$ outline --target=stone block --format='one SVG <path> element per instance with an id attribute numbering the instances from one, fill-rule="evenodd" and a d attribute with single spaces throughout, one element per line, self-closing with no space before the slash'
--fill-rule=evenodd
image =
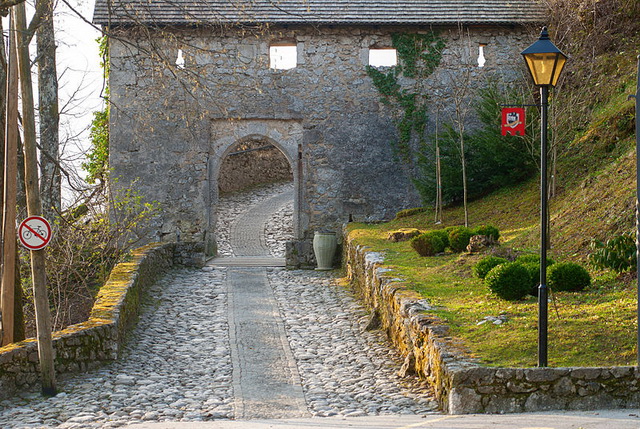
<path id="1" fill-rule="evenodd" d="M 455 387 L 449 392 L 448 405 L 448 414 L 465 414 L 478 413 L 483 411 L 482 402 L 482 396 L 476 393 L 476 391 L 472 389 L 464 387 Z"/>
<path id="2" fill-rule="evenodd" d="M 576 393 L 576 388 L 572 382 L 571 382 L 570 378 L 565 376 L 561 378 L 554 384 L 552 389 L 553 393 L 557 396 L 568 396 Z"/>
<path id="3" fill-rule="evenodd" d="M 523 411 L 527 412 L 540 411 L 544 411 L 562 409 L 567 400 L 563 399 L 554 397 L 551 395 L 543 392 L 537 391 L 528 396 L 524 404 Z"/>
<path id="4" fill-rule="evenodd" d="M 571 377 L 575 379 L 594 380 L 600 377 L 602 370 L 599 368 L 573 368 L 571 371 Z"/>
<path id="5" fill-rule="evenodd" d="M 567 374 L 569 371 L 568 369 L 558 368 L 533 368 L 529 369 L 524 370 L 525 379 L 530 382 L 537 383 L 543 383 L 552 382 L 557 380 L 561 377 Z"/>
<path id="6" fill-rule="evenodd" d="M 628 377 L 632 376 L 634 367 L 611 367 L 613 368 L 608 368 L 608 372 L 615 378 L 617 379 L 619 378 Z"/>
<path id="7" fill-rule="evenodd" d="M 621 401 L 604 392 L 601 392 L 593 395 L 581 397 L 575 397 L 568 401 L 567 407 L 568 409 L 583 410 L 610 409 L 620 407 Z"/>
<path id="8" fill-rule="evenodd" d="M 492 395 L 484 398 L 485 403 L 483 411 L 485 413 L 497 414 L 522 412 L 523 405 L 521 404 L 522 400 L 516 397 L 511 396 L 499 395 Z"/>

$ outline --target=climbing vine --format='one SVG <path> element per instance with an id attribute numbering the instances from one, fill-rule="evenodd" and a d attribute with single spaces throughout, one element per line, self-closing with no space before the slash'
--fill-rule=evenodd
<path id="1" fill-rule="evenodd" d="M 109 88 L 107 84 L 104 91 L 106 104 L 103 110 L 95 112 L 90 131 L 91 149 L 86 155 L 86 162 L 82 162 L 82 167 L 88 174 L 85 180 L 90 184 L 94 184 L 98 180 L 103 184 L 106 180 L 108 169 L 109 145 Z M 104 81 L 108 82 L 110 67 L 109 62 L 108 39 L 105 35 L 96 40 L 99 45 L 99 52 L 102 59 L 101 64 L 103 71 Z"/>
<path id="2" fill-rule="evenodd" d="M 444 40 L 436 32 L 421 34 L 396 33 L 392 35 L 392 45 L 396 50 L 399 59 L 398 65 L 382 69 L 367 65 L 367 72 L 381 96 L 381 100 L 385 105 L 395 108 L 396 112 L 394 121 L 398 131 L 398 140 L 392 142 L 395 154 L 412 167 L 419 154 L 412 149 L 412 142 L 418 140 L 417 148 L 424 147 L 425 141 L 424 131 L 427 123 L 428 95 L 423 85 L 425 81 L 439 66 L 445 46 Z M 400 77 L 408 78 L 402 83 Z"/>

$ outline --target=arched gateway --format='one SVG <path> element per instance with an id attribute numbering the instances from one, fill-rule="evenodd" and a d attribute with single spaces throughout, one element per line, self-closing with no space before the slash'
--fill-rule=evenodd
<path id="1" fill-rule="evenodd" d="M 294 214 L 293 221 L 294 239 L 300 239 L 302 235 L 302 224 L 299 206 L 299 196 L 301 192 L 300 163 L 299 151 L 302 144 L 302 126 L 300 121 L 289 121 L 265 119 L 239 120 L 223 120 L 212 120 L 211 134 L 212 138 L 211 153 L 209 159 L 209 188 L 211 203 L 207 208 L 206 216 L 209 220 L 208 230 L 213 236 L 217 219 L 215 217 L 219 186 L 220 170 L 223 162 L 238 142 L 250 140 L 261 141 L 271 144 L 281 151 L 289 162 L 293 175 L 294 191 Z M 215 243 L 210 243 L 209 246 L 215 246 Z"/>
<path id="2" fill-rule="evenodd" d="M 533 27 L 546 21 L 545 12 L 537 0 L 453 0 L 449 1 L 417 0 L 386 1 L 314 0 L 275 2 L 268 0 L 193 0 L 167 1 L 97 0 L 93 21 L 109 29 L 110 165 L 115 189 L 134 186 L 146 200 L 159 202 L 161 213 L 149 226 L 148 240 L 179 241 L 202 253 L 214 251 L 215 205 L 218 197 L 217 174 L 222 159 L 233 144 L 246 138 L 260 137 L 278 147 L 290 161 L 295 181 L 296 239 L 288 256 L 290 266 L 310 262 L 312 233 L 319 228 L 338 231 L 347 220 L 370 221 L 391 219 L 397 211 L 422 204 L 409 178 L 410 170 L 394 153 L 389 143 L 397 139 L 393 110 L 381 101 L 381 96 L 366 68 L 377 67 L 383 72 L 393 65 L 396 57 L 376 58 L 391 51 L 397 35 L 434 33 L 445 43 L 439 67 L 420 85 L 429 94 L 440 97 L 440 118 L 450 117 L 453 107 L 451 85 L 463 72 L 469 97 L 491 79 L 514 83 L 523 73 L 519 53 L 537 32 Z M 472 129 L 477 120 L 470 112 L 466 130 Z M 435 122 L 427 122 L 425 136 L 434 132 Z"/>

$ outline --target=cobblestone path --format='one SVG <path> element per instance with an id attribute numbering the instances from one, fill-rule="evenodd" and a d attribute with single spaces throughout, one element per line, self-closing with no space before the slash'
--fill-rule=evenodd
<path id="1" fill-rule="evenodd" d="M 435 405 L 424 386 L 414 379 L 399 379 L 396 374 L 401 362 L 395 352 L 389 348 L 379 332 L 363 331 L 366 315 L 349 291 L 338 283 L 331 273 L 310 271 L 289 271 L 279 268 L 207 268 L 201 269 L 175 269 L 151 288 L 143 306 L 141 319 L 128 342 L 122 359 L 91 372 L 64 376 L 59 379 L 60 394 L 46 400 L 34 391 L 0 402 L 0 428 L 100 428 L 119 427 L 143 421 L 179 421 L 192 422 L 227 419 L 315 416 L 360 416 L 435 413 Z M 244 213 L 256 213 L 248 208 L 268 199 L 269 193 L 259 192 L 233 197 L 235 202 L 223 202 L 229 214 L 219 213 L 221 236 L 227 237 Z M 281 200 L 276 204 L 264 204 L 263 222 L 271 227 L 281 224 L 283 233 L 288 235 L 292 211 L 289 204 Z M 263 242 L 277 256 L 280 237 L 267 233 Z M 270 188 L 270 193 L 287 193 L 287 186 Z M 230 257 L 235 249 L 227 245 Z"/>

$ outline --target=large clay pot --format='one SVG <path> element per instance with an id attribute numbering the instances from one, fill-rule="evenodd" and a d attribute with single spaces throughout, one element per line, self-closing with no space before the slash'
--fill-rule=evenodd
<path id="1" fill-rule="evenodd" d="M 336 232 L 326 232 L 316 231 L 314 235 L 313 244 L 314 253 L 316 257 L 317 265 L 316 271 L 317 270 L 321 271 L 333 269 L 333 261 L 337 245 Z"/>

